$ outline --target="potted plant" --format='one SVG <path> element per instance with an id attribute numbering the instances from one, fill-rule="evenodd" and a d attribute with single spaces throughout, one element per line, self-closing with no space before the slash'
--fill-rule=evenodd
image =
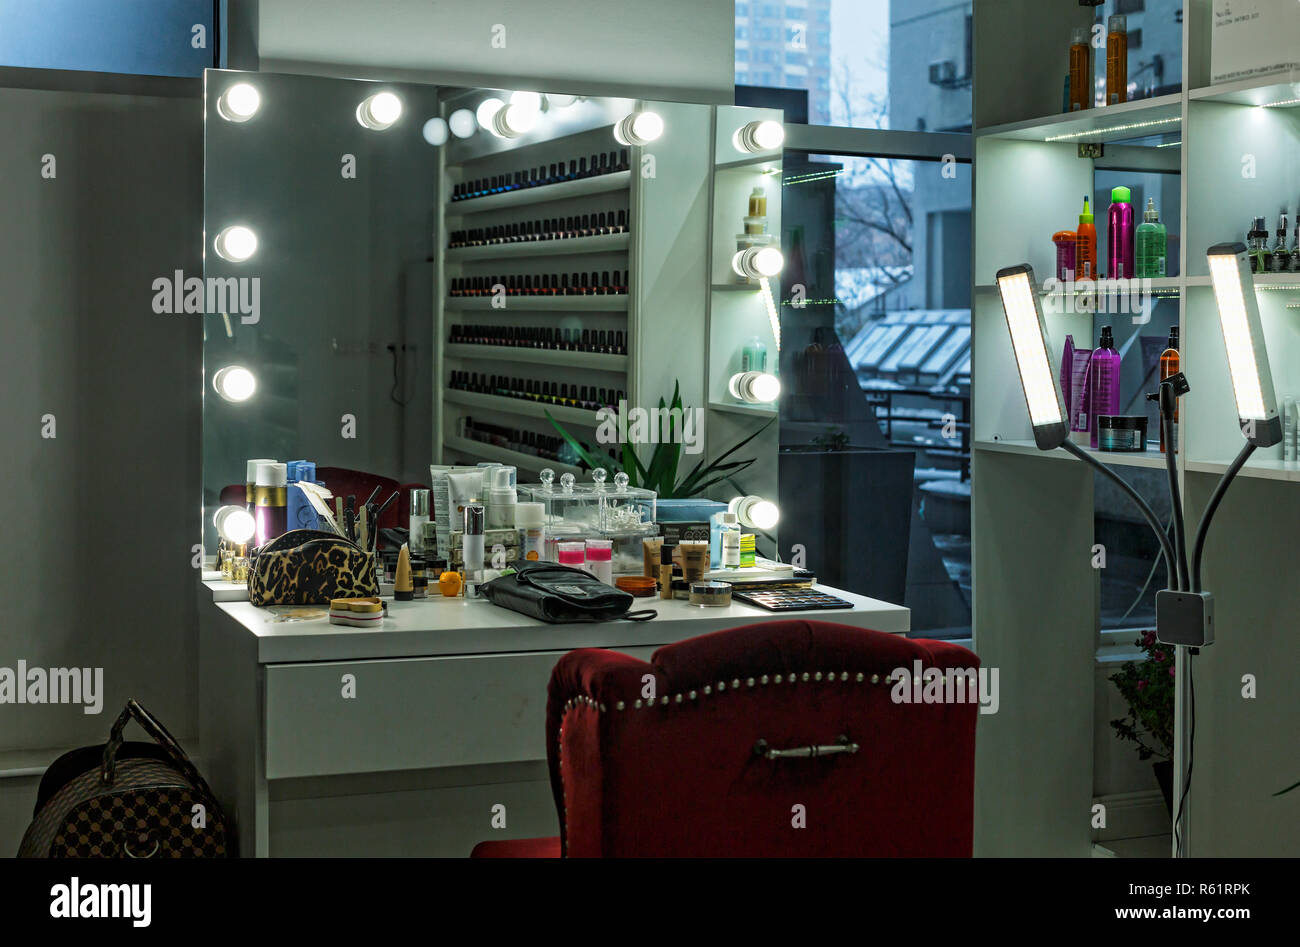
<path id="1" fill-rule="evenodd" d="M 1136 743 L 1140 760 L 1158 759 L 1152 765 L 1172 818 L 1174 722 L 1174 681 L 1175 669 L 1173 649 L 1158 642 L 1154 631 L 1147 631 L 1134 642 L 1147 655 L 1144 659 L 1128 663 L 1109 678 L 1127 702 L 1129 711 L 1125 717 L 1109 721 L 1120 739 Z"/>
<path id="2" fill-rule="evenodd" d="M 756 462 L 756 458 L 727 460 L 765 430 L 773 421 L 767 421 L 751 434 L 720 453 L 715 459 L 707 463 L 703 457 L 682 476 L 677 476 L 683 445 L 681 422 L 686 410 L 681 399 L 679 384 L 675 383 L 671 403 L 659 398 L 658 411 L 669 411 L 669 437 L 659 437 L 647 460 L 639 457 L 632 443 L 621 442 L 619 456 L 615 458 L 578 440 L 546 411 L 546 417 L 582 462 L 591 469 L 603 468 L 611 474 L 623 472 L 629 476 L 629 485 L 656 491 L 660 507 L 666 512 L 664 501 L 685 501 L 703 497 L 706 491 L 744 471 Z M 679 518 L 671 515 L 660 518 L 673 519 Z M 689 514 L 686 519 L 694 519 L 696 514 Z M 698 502 L 687 506 L 700 507 Z"/>

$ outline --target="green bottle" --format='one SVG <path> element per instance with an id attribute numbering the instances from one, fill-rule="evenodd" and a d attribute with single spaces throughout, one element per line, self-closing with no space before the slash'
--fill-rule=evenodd
<path id="1" fill-rule="evenodd" d="M 1135 240 L 1136 246 L 1135 276 L 1139 278 L 1157 278 L 1166 276 L 1167 238 L 1167 229 L 1159 220 L 1153 198 L 1149 198 L 1144 214 L 1143 222 L 1136 230 Z"/>

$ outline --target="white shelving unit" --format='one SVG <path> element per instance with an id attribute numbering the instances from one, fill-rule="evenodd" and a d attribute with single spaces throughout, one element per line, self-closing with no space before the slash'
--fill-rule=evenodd
<path id="1" fill-rule="evenodd" d="M 1183 6 L 1183 92 L 1072 114 L 1058 112 L 1070 30 L 1112 10 L 1036 0 L 975 4 L 975 136 L 973 230 L 973 544 L 975 645 L 983 664 L 1002 668 L 1002 706 L 1020 710 L 981 719 L 977 748 L 976 854 L 1088 855 L 1092 793 L 1094 657 L 1098 631 L 1099 574 L 1091 567 L 1094 471 L 1062 451 L 1041 452 L 1035 447 L 994 277 L 996 269 L 1028 261 L 1041 281 L 1055 272 L 1052 232 L 1075 227 L 1082 193 L 1093 194 L 1095 174 L 1122 168 L 1139 172 L 1169 167 L 1181 176 L 1181 209 L 1174 219 L 1161 216 L 1179 253 L 1177 276 L 1152 281 L 1151 292 L 1177 308 L 1182 364 L 1193 390 L 1181 402 L 1178 474 L 1191 532 L 1218 478 L 1242 445 L 1204 252 L 1212 244 L 1243 240 L 1251 216 L 1265 215 L 1271 230 L 1284 206 L 1294 227 L 1300 194 L 1300 117 L 1294 75 L 1208 86 L 1211 0 L 1188 0 Z M 1300 731 L 1300 702 L 1289 683 L 1269 699 L 1241 700 L 1241 675 L 1256 667 L 1298 666 L 1300 645 L 1286 633 L 1300 604 L 1300 582 L 1275 589 L 1279 566 L 1294 556 L 1289 523 L 1300 523 L 1300 464 L 1282 461 L 1280 448 L 1257 451 L 1223 504 L 1206 549 L 1206 579 L 1215 595 L 1219 641 L 1195 659 L 1197 727 L 1189 838 L 1192 855 L 1295 854 L 1300 848 L 1299 800 L 1274 801 L 1268 793 L 1283 786 L 1276 760 L 1296 757 L 1277 733 Z M 1278 398 L 1300 396 L 1300 275 L 1259 274 L 1256 283 Z M 1046 314 L 1056 366 L 1066 334 L 1093 348 L 1101 318 L 1054 305 Z M 1166 456 L 1151 450 L 1142 454 L 1095 453 L 1108 466 L 1163 470 Z M 1105 266 L 1106 206 L 1095 207 L 1100 266 Z M 1104 143 L 1101 159 L 1080 157 L 1079 144 Z"/>

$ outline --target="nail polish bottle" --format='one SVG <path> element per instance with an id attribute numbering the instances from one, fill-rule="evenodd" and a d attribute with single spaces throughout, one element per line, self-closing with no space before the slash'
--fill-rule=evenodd
<path id="1" fill-rule="evenodd" d="M 587 159 L 584 157 L 579 159 L 579 169 L 578 178 L 584 178 L 588 176 Z"/>
<path id="2" fill-rule="evenodd" d="M 607 153 L 602 152 L 599 157 L 599 173 L 604 174 L 608 173 L 611 169 L 610 166 L 609 157 Z"/>
<path id="3" fill-rule="evenodd" d="M 606 295 L 612 292 L 610 284 L 609 275 L 608 271 L 602 271 L 601 274 L 600 285 L 598 292 L 603 295 Z"/>
<path id="4" fill-rule="evenodd" d="M 569 295 L 570 293 L 569 279 L 568 274 L 561 274 L 561 281 L 559 291 L 559 295 Z"/>
<path id="5" fill-rule="evenodd" d="M 625 336 L 623 330 L 617 330 L 615 334 L 614 353 L 620 355 L 626 355 Z"/>
<path id="6" fill-rule="evenodd" d="M 589 329 L 582 329 L 581 334 L 581 339 L 578 346 L 578 350 L 582 352 L 591 352 L 591 338 Z"/>
<path id="7" fill-rule="evenodd" d="M 568 166 L 568 171 L 567 180 L 574 180 L 578 175 L 578 164 L 576 159 L 570 159 Z"/>

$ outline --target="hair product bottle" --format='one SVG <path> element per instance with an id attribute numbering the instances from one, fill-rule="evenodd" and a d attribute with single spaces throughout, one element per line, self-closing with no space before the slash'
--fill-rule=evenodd
<path id="1" fill-rule="evenodd" d="M 1096 280 L 1097 276 L 1097 269 L 1096 265 L 1097 243 L 1094 215 L 1090 208 L 1089 197 L 1085 194 L 1083 208 L 1079 218 L 1079 224 L 1076 237 L 1075 259 L 1076 267 L 1076 279 Z"/>
<path id="2" fill-rule="evenodd" d="M 1129 188 L 1120 186 L 1112 189 L 1111 198 L 1112 202 L 1108 214 L 1108 261 L 1109 275 L 1111 279 L 1132 278 L 1134 274 L 1134 240 L 1135 236 L 1134 215 Z"/>
<path id="3" fill-rule="evenodd" d="M 1167 348 L 1161 354 L 1159 360 L 1159 375 L 1161 382 L 1180 371 L 1180 355 L 1178 350 L 1179 340 L 1179 327 L 1175 324 L 1170 330 Z M 1164 454 L 1168 448 L 1177 453 L 1178 411 L 1177 402 L 1175 402 L 1175 410 L 1172 427 L 1173 443 L 1167 445 L 1163 423 L 1160 426 L 1160 451 Z"/>
<path id="4" fill-rule="evenodd" d="M 1112 105 L 1127 102 L 1127 77 L 1128 41 L 1125 15 L 1111 15 L 1108 20 L 1106 48 L 1107 52 L 1106 65 L 1106 103 Z"/>
<path id="5" fill-rule="evenodd" d="M 1143 223 L 1136 229 L 1136 252 L 1135 275 L 1140 278 L 1157 278 L 1166 276 L 1167 246 L 1167 232 L 1165 226 L 1159 222 L 1159 216 L 1153 198 L 1149 198 L 1144 214 Z"/>
<path id="6" fill-rule="evenodd" d="M 1093 71 L 1092 48 L 1090 41 L 1090 30 L 1086 27 L 1077 27 L 1073 30 L 1069 52 L 1068 108 L 1071 112 L 1091 108 L 1093 100 Z"/>
<path id="7" fill-rule="evenodd" d="M 1090 446 L 1094 449 L 1098 447 L 1098 417 L 1105 415 L 1118 415 L 1120 411 L 1120 366 L 1121 358 L 1114 346 L 1112 326 L 1102 326 L 1099 347 L 1093 352 L 1090 364 L 1089 396 Z"/>

